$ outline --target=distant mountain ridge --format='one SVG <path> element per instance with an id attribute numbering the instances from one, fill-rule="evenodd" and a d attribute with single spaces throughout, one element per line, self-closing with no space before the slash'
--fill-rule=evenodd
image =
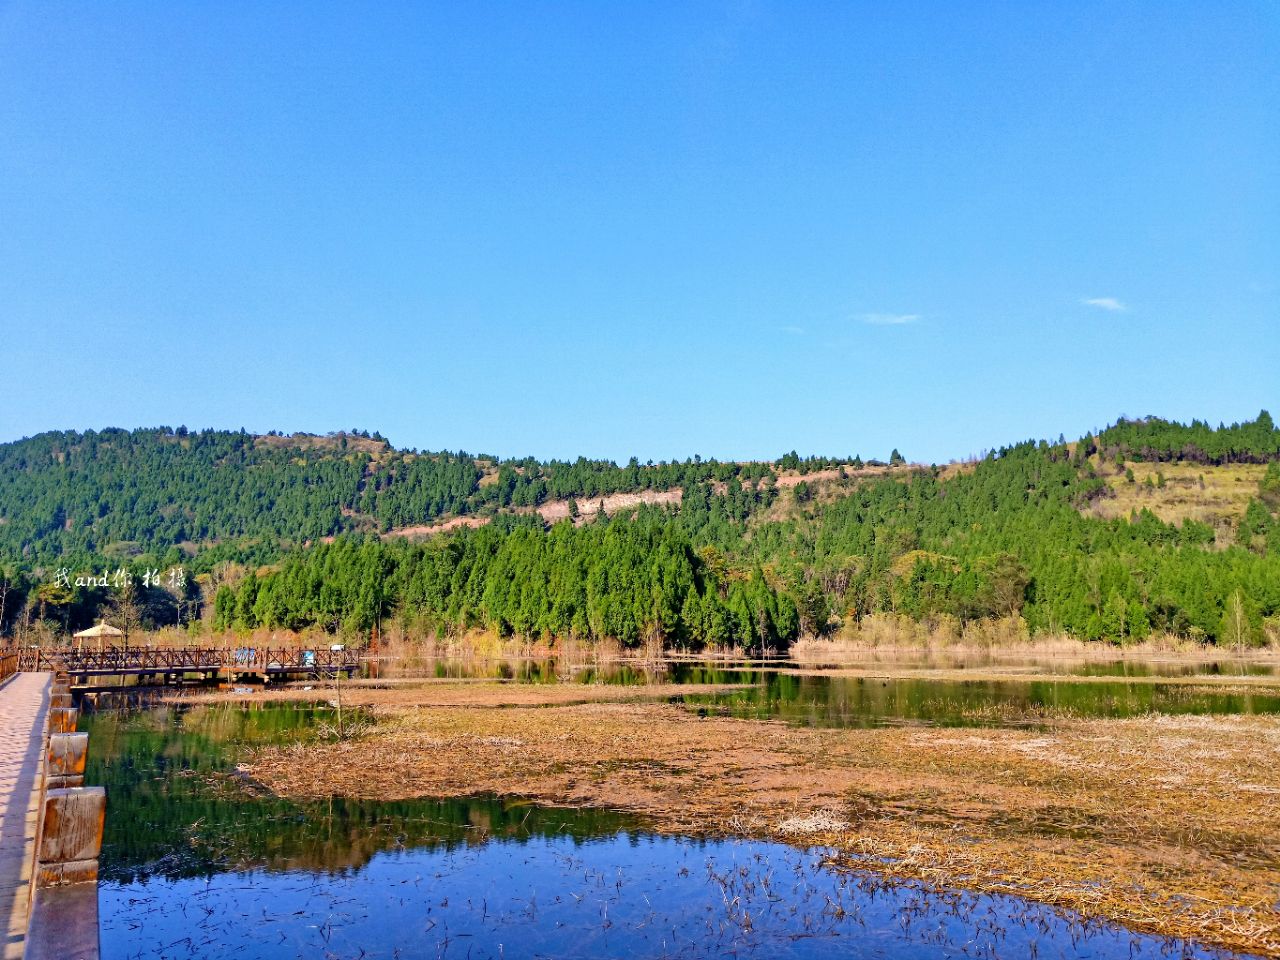
<path id="1" fill-rule="evenodd" d="M 667 491 L 698 481 L 757 480 L 777 472 L 772 464 L 730 464 L 696 458 L 680 463 L 617 465 L 608 461 L 507 460 L 464 453 L 397 450 L 378 435 L 363 432 L 290 435 L 164 428 L 45 433 L 0 446 L 0 557 L 41 565 L 69 557 L 129 558 L 145 552 L 173 562 L 210 548 L 225 554 L 289 548 L 346 532 L 379 531 L 429 524 L 447 517 L 483 514 L 505 507 L 535 507 L 549 500 L 565 501 L 648 490 Z M 800 459 L 791 453 L 784 459 L 791 469 L 809 470 L 862 461 L 825 458 Z"/>

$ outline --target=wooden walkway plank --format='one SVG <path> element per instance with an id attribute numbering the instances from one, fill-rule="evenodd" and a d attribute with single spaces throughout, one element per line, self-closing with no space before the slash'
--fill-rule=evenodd
<path id="1" fill-rule="evenodd" d="M 39 777 L 45 749 L 45 730 L 51 680 L 48 673 L 19 673 L 0 687 L 0 927 L 4 932 L 0 955 L 5 960 L 18 960 L 23 956 L 30 898 L 31 871 L 36 840 L 39 799 Z"/>

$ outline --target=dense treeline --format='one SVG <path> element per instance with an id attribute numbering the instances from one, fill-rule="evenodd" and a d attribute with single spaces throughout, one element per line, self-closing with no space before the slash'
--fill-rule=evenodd
<path id="1" fill-rule="evenodd" d="M 1065 449 L 1028 443 L 993 454 L 971 471 L 945 481 L 923 472 L 907 483 L 890 480 L 862 486 L 854 495 L 816 507 L 795 523 L 760 526 L 752 536 L 748 557 L 778 557 L 797 574 L 822 580 L 833 603 L 846 612 L 889 611 L 919 618 L 948 614 L 962 620 L 1019 613 L 1032 630 L 1063 630 L 1089 639 L 1139 640 L 1156 631 L 1197 637 L 1247 641 L 1260 638 L 1264 619 L 1280 616 L 1280 522 L 1268 511 L 1266 539 L 1250 548 L 1213 549 L 1214 530 L 1193 520 L 1172 526 L 1145 509 L 1129 519 L 1104 520 L 1084 515 L 1080 509 L 1105 488 L 1088 463 L 1077 466 Z M 1225 621 L 1238 612 L 1234 633 Z"/>
<path id="2" fill-rule="evenodd" d="M 168 551 L 180 545 L 244 538 L 266 539 L 289 545 L 336 532 L 344 527 L 342 514 L 362 476 L 367 455 L 336 456 L 328 449 L 266 445 L 245 432 L 161 430 L 48 433 L 0 447 L 0 556 L 33 564 L 89 557 L 126 559 L 146 551 Z"/>
<path id="3" fill-rule="evenodd" d="M 1280 432 L 1269 413 L 1263 410 L 1255 420 L 1214 428 L 1201 421 L 1193 420 L 1190 425 L 1154 418 L 1139 420 L 1121 420 L 1098 435 L 1097 446 L 1103 456 L 1109 459 L 1118 455 L 1136 460 L 1163 461 L 1177 460 L 1211 464 L 1234 463 L 1265 463 L 1280 456 Z"/>
<path id="4" fill-rule="evenodd" d="M 394 450 L 379 435 L 361 431 L 327 437 L 255 435 L 238 432 L 165 428 L 46 433 L 0 447 L 0 557 L 38 567 L 62 562 L 85 568 L 108 560 L 166 565 L 187 561 L 204 570 L 223 560 L 262 561 L 303 543 L 342 533 L 424 524 L 449 515 L 486 514 L 505 507 L 532 507 L 554 498 L 587 498 L 617 492 L 676 489 L 698 481 L 752 481 L 775 475 L 771 463 L 734 464 L 696 458 L 680 463 L 618 464 L 582 458 L 572 461 L 503 460 L 459 452 L 426 453 Z M 816 458 L 803 462 L 805 470 L 819 462 Z M 854 462 L 823 459 L 824 464 Z"/>
<path id="5" fill-rule="evenodd" d="M 1237 644 L 1259 641 L 1266 623 L 1280 624 L 1280 463 L 1269 468 L 1255 503 L 1260 536 L 1227 549 L 1214 549 L 1215 531 L 1192 520 L 1173 526 L 1145 510 L 1128 519 L 1100 520 L 1080 510 L 1107 488 L 1092 466 L 1061 445 L 1027 443 L 993 453 L 973 469 L 944 479 L 937 469 L 858 483 L 842 497 L 792 501 L 786 515 L 772 520 L 764 510 L 779 494 L 770 486 L 690 484 L 678 514 L 647 507 L 631 517 L 599 518 L 578 527 L 566 522 L 546 530 L 530 520 L 449 534 L 420 546 L 351 539 L 292 555 L 279 571 L 224 589 L 218 599 L 219 624 L 228 627 L 322 627 L 364 630 L 390 616 L 444 632 L 477 627 L 530 638 L 565 636 L 690 644 L 785 645 L 802 631 L 817 634 L 875 612 L 966 621 L 1020 616 L 1032 631 L 1065 631 L 1084 638 L 1127 642 L 1161 632 Z"/>
<path id="6" fill-rule="evenodd" d="M 790 595 L 768 584 L 760 567 L 738 572 L 697 552 L 684 525 L 664 512 L 647 508 L 634 517 L 601 520 L 578 527 L 563 521 L 547 531 L 529 520 L 507 521 L 418 544 L 353 537 L 291 555 L 279 570 L 261 578 L 251 574 L 236 589 L 225 585 L 217 596 L 217 625 L 224 628 L 261 626 L 295 628 L 317 625 L 362 632 L 396 613 L 423 628 L 443 631 L 482 626 L 502 636 L 612 638 L 628 645 L 650 642 L 699 646 L 737 644 L 750 647 L 779 647 L 796 638 L 799 616 Z"/>
<path id="7" fill-rule="evenodd" d="M 773 466 L 693 460 L 667 464 L 507 460 L 465 454 L 397 452 L 378 439 L 357 434 L 305 439 L 177 430 L 47 435 L 0 448 L 0 627 L 45 620 L 69 630 L 106 609 L 141 623 L 182 623 L 199 617 L 216 591 L 216 626 L 366 631 L 389 619 L 444 633 L 479 627 L 506 636 L 773 647 L 885 613 L 941 624 L 1018 617 L 1030 629 L 1122 642 L 1164 632 L 1239 645 L 1280 632 L 1280 451 L 1268 453 L 1276 429 L 1265 412 L 1255 421 L 1222 429 L 1128 420 L 1077 444 L 1026 443 L 1000 450 L 967 469 L 919 469 L 880 476 L 830 470 L 856 462 L 786 455 Z M 1111 491 L 1097 469 L 1094 451 L 1107 461 L 1140 456 L 1272 461 L 1230 537 L 1194 520 L 1170 525 L 1144 509 L 1125 519 L 1099 519 L 1086 508 Z M 538 515 L 498 510 L 532 506 L 548 498 L 589 498 L 611 492 L 676 489 L 684 492 L 679 508 L 646 507 L 611 518 L 592 512 L 547 528 Z M 185 560 L 193 548 L 203 588 L 152 584 L 124 595 L 112 584 L 54 584 L 49 570 L 82 556 L 134 578 Z M 468 511 L 493 518 L 486 527 L 456 530 L 417 544 L 377 537 L 386 528 Z M 777 469 L 827 475 L 781 490 Z"/>

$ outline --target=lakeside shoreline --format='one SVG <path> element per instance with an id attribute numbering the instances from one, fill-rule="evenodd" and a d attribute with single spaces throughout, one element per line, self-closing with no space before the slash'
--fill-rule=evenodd
<path id="1" fill-rule="evenodd" d="M 1120 719 L 1045 718 L 1035 728 L 894 726 L 865 729 L 823 729 L 720 716 L 701 717 L 666 700 L 689 685 L 534 684 L 483 680 L 428 680 L 379 686 L 377 681 L 343 685 L 344 703 L 364 709 L 374 722 L 354 739 L 264 748 L 249 756 L 239 772 L 263 789 L 297 800 L 334 795 L 390 799 L 494 793 L 555 805 L 604 807 L 644 816 L 661 834 L 732 835 L 832 847 L 834 865 L 982 892 L 1010 893 L 1150 932 L 1185 937 L 1231 949 L 1266 953 L 1280 951 L 1280 915 L 1269 894 L 1280 882 L 1280 863 L 1271 852 L 1280 815 L 1280 772 L 1264 760 L 1280 751 L 1280 716 L 1144 716 Z M 294 688 L 251 695 L 203 694 L 195 702 L 326 699 L 333 690 Z M 1135 678 L 1087 678 L 1110 683 Z M 1255 687 L 1280 686 L 1274 677 Z"/>

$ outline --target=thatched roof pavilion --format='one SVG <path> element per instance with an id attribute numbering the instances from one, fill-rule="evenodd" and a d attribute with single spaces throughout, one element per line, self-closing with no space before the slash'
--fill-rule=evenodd
<path id="1" fill-rule="evenodd" d="M 73 636 L 76 641 L 81 642 L 86 639 L 98 639 L 100 646 L 104 646 L 108 638 L 125 637 L 125 632 L 104 622 L 100 622 L 94 626 L 75 633 Z"/>
<path id="2" fill-rule="evenodd" d="M 75 633 L 74 638 L 93 638 L 120 637 L 124 635 L 123 631 L 108 624 L 101 622 L 92 627 Z"/>

